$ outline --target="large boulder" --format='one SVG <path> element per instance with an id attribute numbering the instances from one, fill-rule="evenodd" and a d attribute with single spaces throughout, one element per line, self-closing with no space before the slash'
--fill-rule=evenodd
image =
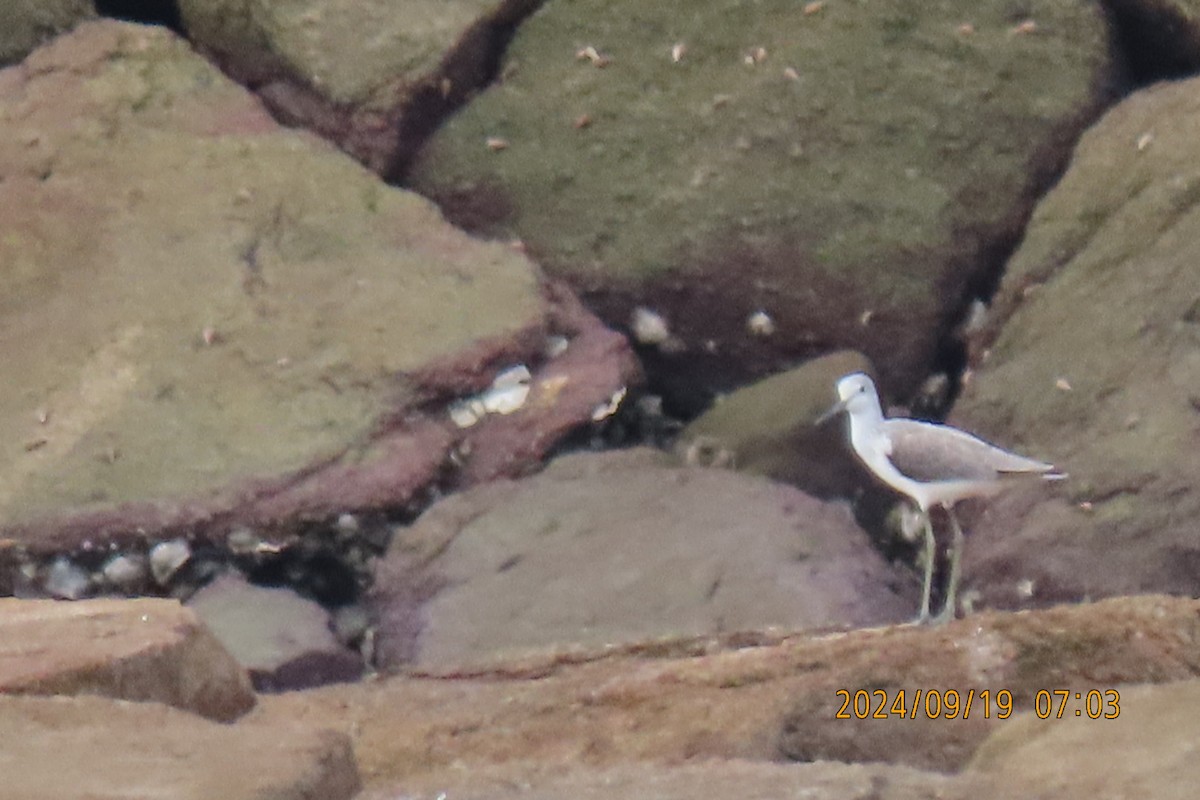
<path id="1" fill-rule="evenodd" d="M 540 4 L 538 0 L 406 0 L 402 6 L 377 0 L 304 0 L 282 4 L 262 0 L 180 0 L 179 11 L 187 36 L 237 80 L 255 92 L 282 121 L 318 132 L 385 177 L 395 176 L 408 163 L 417 147 L 442 118 L 490 80 L 501 51 L 515 25 Z"/>
<path id="2" fill-rule="evenodd" d="M 502 79 L 439 129 L 419 155 L 408 181 L 468 229 L 522 239 L 552 275 L 567 277 L 609 324 L 626 325 L 637 305 L 659 322 L 640 328 L 659 377 L 685 399 L 841 346 L 860 350 L 878 366 L 886 390 L 903 398 L 926 376 L 942 342 L 973 298 L 990 284 L 1001 255 L 1015 242 L 1036 198 L 1060 170 L 1078 133 L 1097 113 L 1115 77 L 1107 27 L 1098 4 L 988 0 L 965 7 L 953 2 L 805 3 L 777 0 L 720 3 L 566 0 L 545 5 L 521 26 L 505 56 Z"/>
<path id="3" fill-rule="evenodd" d="M 101 600 L 78 602 L 6 599 L 0 599 L 0 694 L 102 695 L 123 700 L 164 703 L 220 721 L 234 720 L 253 707 L 256 700 L 245 672 L 194 614 L 174 601 L 151 599 L 125 601 Z"/>
<path id="4" fill-rule="evenodd" d="M 0 387 L 0 437 L 7 451 L 0 470 L 0 554 L 17 543 L 31 550 L 94 548 L 111 539 L 139 547 L 168 531 L 217 538 L 240 524 L 276 529 L 301 518 L 404 505 L 421 489 L 446 477 L 452 452 L 469 465 L 467 439 L 482 439 L 497 426 L 458 427 L 446 407 L 460 395 L 483 390 L 504 367 L 523 362 L 532 372 L 527 408 L 505 408 L 522 424 L 502 442 L 474 442 L 474 452 L 488 453 L 490 474 L 529 467 L 573 425 L 590 424 L 593 410 L 634 377 L 636 366 L 620 337 L 604 329 L 562 290 L 542 285 L 532 262 L 507 245 L 478 242 L 449 226 L 426 200 L 390 187 L 329 145 L 305 133 L 281 129 L 252 97 L 164 29 L 105 21 L 85 24 L 0 74 L 0 253 L 8 274 L 0 308 L 0 372 L 9 377 Z M 550 336 L 561 336 L 555 354 L 545 353 Z M 554 393 L 540 387 L 547 374 L 557 381 Z"/>
<path id="5" fill-rule="evenodd" d="M 977 342 L 977 369 L 952 419 L 1017 449 L 1056 463 L 1071 476 L 1051 493 L 1040 487 L 1014 491 L 994 502 L 971 527 L 965 561 L 965 587 L 976 594 L 977 604 L 1010 608 L 1139 592 L 1200 593 L 1200 549 L 1195 522 L 1200 516 L 1200 279 L 1194 243 L 1200 239 L 1200 165 L 1200 80 L 1194 79 L 1140 90 L 1115 107 L 1082 138 L 1068 173 L 1037 208 L 1021 248 L 1014 255 L 995 303 L 993 322 L 999 336 Z"/>
<path id="6" fill-rule="evenodd" d="M 687 463 L 723 465 L 791 484 L 819 497 L 848 496 L 862 483 L 864 471 L 847 446 L 844 421 L 840 417 L 816 426 L 815 421 L 836 402 L 836 380 L 852 372 L 874 372 L 868 361 L 856 352 L 838 352 L 813 360 L 731 392 L 683 429 L 675 445 L 675 453 Z"/>
<path id="7" fill-rule="evenodd" d="M 1080 691 L 1061 695 L 1048 688 L 1046 701 L 1035 709 L 1025 709 L 983 742 L 963 774 L 971 778 L 986 776 L 1008 787 L 1009 796 L 1046 797 L 1058 800 L 1088 800 L 1099 797 L 1153 797 L 1165 800 L 1187 800 L 1200 777 L 1200 765 L 1195 757 L 1196 742 L 1200 740 L 1200 722 L 1192 711 L 1200 700 L 1200 681 L 1195 679 L 1145 686 L 1115 687 L 1101 683 L 1076 686 Z"/>
<path id="8" fill-rule="evenodd" d="M 845 506 L 823 503 L 787 486 L 727 471 L 673 466 L 665 455 L 647 450 L 565 456 L 531 479 L 493 484 L 449 498 L 429 509 L 411 530 L 400 532 L 376 574 L 374 592 L 382 625 L 376 639 L 383 667 L 396 668 L 411 660 L 426 670 L 499 659 L 507 653 L 541 647 L 608 644 L 660 636 L 693 636 L 774 626 L 801 629 L 873 625 L 900 621 L 916 612 L 915 584 L 883 563 Z M 421 585 L 432 598 L 413 596 Z"/>
<path id="9" fill-rule="evenodd" d="M 765 762 L 787 759 L 901 765 L 957 774 L 990 735 L 1003 736 L 1008 718 L 1038 709 L 1038 692 L 1118 689 L 1122 707 L 1117 719 L 1074 719 L 1074 697 L 1068 719 L 1028 720 L 978 773 L 916 797 L 1074 797 L 1052 758 L 1035 753 L 1039 739 L 1062 754 L 1061 762 L 1093 770 L 1079 785 L 1134 787 L 1143 779 L 1150 786 L 1193 792 L 1195 721 L 1186 719 L 1195 690 L 1173 682 L 1196 679 L 1200 662 L 1200 601 L 1179 598 L 1135 597 L 1019 614 L 990 612 L 939 627 L 901 626 L 836 633 L 710 637 L 687 648 L 656 641 L 570 652 L 555 651 L 440 677 L 406 676 L 261 698 L 259 715 L 267 723 L 298 718 L 351 731 L 369 797 L 508 796 L 506 787 L 549 790 L 559 779 L 585 781 L 593 769 L 628 771 L 643 765 L 707 764 L 717 786 L 723 767 L 736 776 L 744 759 Z M 860 789 L 863 771 L 843 772 L 846 797 L 886 796 L 893 776 L 904 786 L 904 771 L 879 773 L 874 794 Z M 794 770 L 792 796 L 839 777 L 828 770 Z M 874 705 L 841 713 L 842 691 L 852 698 L 860 691 Z M 714 797 L 780 797 L 779 792 L 753 794 L 757 781 L 747 774 L 747 792 Z M 1161 682 L 1154 699 L 1128 685 Z M 1029 758 L 1034 780 L 1017 777 L 1023 757 Z M 939 702 L 951 689 L 960 693 L 958 709 Z M 869 715 L 881 705 L 877 692 L 887 695 L 889 708 L 879 719 Z M 904 688 L 905 720 L 890 707 Z M 561 797 L 594 796 L 566 788 Z M 975 693 L 969 712 L 964 705 L 971 689 Z"/>
<path id="10" fill-rule="evenodd" d="M 292 722 L 268 727 L 246 722 L 224 726 L 156 703 L 131 703 L 96 697 L 0 697 L 0 771 L 5 776 L 0 785 L 0 800 L 65 800 L 82 797 L 137 798 L 155 797 L 164 800 L 200 800 L 217 797 L 233 800 L 304 800 L 317 797 L 327 800 L 348 800 L 357 795 L 361 784 L 347 735 Z"/>

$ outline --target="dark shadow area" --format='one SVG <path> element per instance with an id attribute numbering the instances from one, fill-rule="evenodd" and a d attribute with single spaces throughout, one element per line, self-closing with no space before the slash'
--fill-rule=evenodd
<path id="1" fill-rule="evenodd" d="M 504 56 L 523 21 L 541 6 L 542 0 L 517 0 L 500 6 L 496 13 L 480 21 L 465 33 L 459 43 L 443 59 L 440 72 L 442 76 L 439 86 L 425 86 L 417 91 L 406 113 L 397 125 L 397 159 L 383 170 L 381 177 L 392 185 L 403 186 L 408 171 L 422 144 L 451 116 L 479 92 L 485 90 L 499 78 Z"/>
<path id="2" fill-rule="evenodd" d="M 131 22 L 164 26 L 181 35 L 183 31 L 180 12 L 177 3 L 172 0 L 96 0 L 95 5 L 97 13 L 103 16 Z"/>
<path id="3" fill-rule="evenodd" d="M 1106 5 L 1112 25 L 1115 49 L 1122 55 L 1133 89 L 1160 81 L 1180 79 L 1200 74 L 1200 34 L 1195 21 L 1190 22 L 1178 11 L 1168 8 L 1138 8 L 1137 4 L 1119 0 L 1108 0 Z"/>

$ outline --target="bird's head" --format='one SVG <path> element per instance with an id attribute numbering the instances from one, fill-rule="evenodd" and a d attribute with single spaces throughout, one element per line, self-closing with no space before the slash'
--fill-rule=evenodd
<path id="1" fill-rule="evenodd" d="M 853 415 L 860 410 L 864 411 L 878 406 L 878 398 L 874 383 L 869 376 L 861 372 L 856 372 L 845 376 L 838 380 L 836 387 L 838 401 L 816 420 L 815 424 L 820 425 L 840 412 L 847 412 Z"/>

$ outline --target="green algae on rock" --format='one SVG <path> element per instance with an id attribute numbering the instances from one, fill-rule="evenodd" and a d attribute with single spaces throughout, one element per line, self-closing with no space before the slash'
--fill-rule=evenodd
<path id="1" fill-rule="evenodd" d="M 257 102 L 165 29 L 107 22 L 85 24 L 0 74 L 0 204 L 5 291 L 0 300 L 0 439 L 7 454 L 0 465 L 0 515 L 8 525 L 70 510 L 203 496 L 252 477 L 291 475 L 348 454 L 368 461 L 367 437 L 407 391 L 404 375 L 480 343 L 541 327 L 544 302 L 534 266 L 509 246 L 477 242 L 449 226 L 426 200 L 393 188 L 310 134 L 279 129 Z M 228 503 L 246 502 L 249 490 Z"/>
<path id="2" fill-rule="evenodd" d="M 1032 2 L 1017 15 L 1010 3 L 991 0 L 965 8 L 952 2 L 830 3 L 815 15 L 786 0 L 643 3 L 632 0 L 563 0 L 546 5 L 522 25 L 507 53 L 501 80 L 444 125 L 421 153 L 410 175 L 411 186 L 435 199 L 456 223 L 495 236 L 519 236 L 552 274 L 569 278 L 612 324 L 624 324 L 635 305 L 646 305 L 666 317 L 689 351 L 744 379 L 838 347 L 858 348 L 878 365 L 885 386 L 903 397 L 923 379 L 944 327 L 1013 241 L 1038 192 L 1060 168 L 1078 131 L 1094 116 L 1113 74 L 1104 19 L 1095 3 Z M 778 323 L 769 341 L 746 331 L 745 319 L 762 308 Z M 487 147 L 489 138 L 508 143 L 502 151 Z"/>

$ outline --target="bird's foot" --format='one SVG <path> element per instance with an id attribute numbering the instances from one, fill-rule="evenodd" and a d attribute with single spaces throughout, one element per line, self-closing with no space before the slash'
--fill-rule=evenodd
<path id="1" fill-rule="evenodd" d="M 923 609 L 918 615 L 917 617 L 905 622 L 899 624 L 900 627 L 916 627 L 931 624 L 934 620 L 927 609 Z"/>
<path id="2" fill-rule="evenodd" d="M 952 603 L 947 603 L 938 614 L 929 619 L 930 624 L 934 626 L 939 626 L 956 619 L 956 610 Z"/>

